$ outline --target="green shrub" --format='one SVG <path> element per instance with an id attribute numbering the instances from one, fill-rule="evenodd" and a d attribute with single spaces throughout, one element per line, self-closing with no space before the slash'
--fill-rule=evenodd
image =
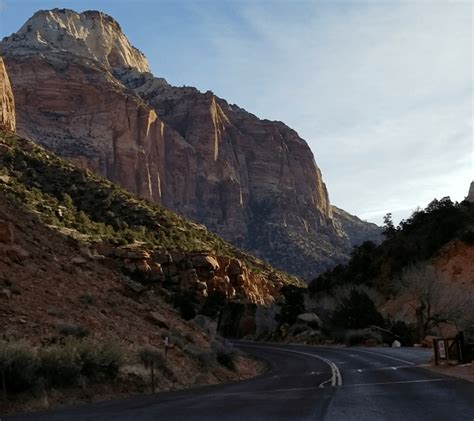
<path id="1" fill-rule="evenodd" d="M 28 344 L 21 342 L 14 343 L 6 342 L 0 342 L 0 385 L 3 391 L 4 399 L 8 393 L 17 393 L 25 391 L 32 388 L 36 380 L 36 374 L 38 366 L 38 359 L 35 350 L 31 348 Z"/>
<path id="2" fill-rule="evenodd" d="M 56 327 L 57 330 L 60 335 L 67 337 L 69 336 L 78 338 L 82 338 L 86 337 L 89 333 L 89 331 L 85 328 L 76 324 L 63 323 L 59 323 Z"/>
<path id="3" fill-rule="evenodd" d="M 280 308 L 280 312 L 276 315 L 276 319 L 281 326 L 286 323 L 290 325 L 294 324 L 296 320 L 298 315 L 305 312 L 304 297 L 304 293 L 305 289 L 301 288 L 291 285 L 286 285 L 281 288 L 281 293 L 284 299 L 283 302 L 279 303 Z"/>
<path id="4" fill-rule="evenodd" d="M 166 364 L 165 356 L 163 352 L 155 348 L 149 347 L 145 347 L 140 349 L 138 354 L 140 362 L 142 363 L 144 367 L 150 370 L 151 384 L 151 390 L 153 394 L 155 391 L 155 368 L 164 369 Z"/>
<path id="5" fill-rule="evenodd" d="M 470 245 L 474 245 L 474 232 L 472 229 L 468 229 L 462 234 L 460 238 L 465 244 Z"/>
<path id="6" fill-rule="evenodd" d="M 216 355 L 214 350 L 200 347 L 193 345 L 189 344 L 184 347 L 183 352 L 189 357 L 193 359 L 198 361 L 201 366 L 205 369 L 208 369 L 216 360 Z"/>
<path id="7" fill-rule="evenodd" d="M 45 348 L 40 349 L 39 354 L 39 359 L 40 363 L 39 370 L 39 375 L 44 379 L 47 386 L 52 387 L 62 387 L 75 385 L 78 383 L 82 369 L 81 359 L 76 346 L 69 343 L 64 346 L 59 345 L 55 345 Z"/>
<path id="8" fill-rule="evenodd" d="M 124 362 L 124 354 L 122 349 L 117 344 L 111 343 L 98 343 L 94 341 L 86 340 L 82 341 L 78 341 L 75 345 L 81 364 L 81 374 L 88 379 L 93 382 L 105 380 L 112 380 L 116 378 L 120 368 Z"/>
<path id="9" fill-rule="evenodd" d="M 239 353 L 233 346 L 219 342 L 215 342 L 211 345 L 215 353 L 217 361 L 222 365 L 232 370 L 236 370 L 236 359 Z"/>

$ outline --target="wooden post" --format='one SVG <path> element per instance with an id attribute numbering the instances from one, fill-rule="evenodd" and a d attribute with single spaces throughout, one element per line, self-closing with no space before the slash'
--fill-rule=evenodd
<path id="1" fill-rule="evenodd" d="M 464 333 L 463 331 L 459 331 L 457 337 L 458 341 L 459 357 L 459 363 L 467 363 L 467 358 L 465 348 L 465 342 Z"/>
<path id="2" fill-rule="evenodd" d="M 169 344 L 169 338 L 167 335 L 164 340 L 165 349 L 164 354 L 165 363 L 166 363 L 167 355 Z"/>

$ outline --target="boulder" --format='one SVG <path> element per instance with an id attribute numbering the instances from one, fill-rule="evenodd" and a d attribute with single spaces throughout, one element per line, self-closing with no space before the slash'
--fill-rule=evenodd
<path id="1" fill-rule="evenodd" d="M 175 251 L 170 251 L 170 253 L 171 259 L 173 263 L 178 264 L 182 262 L 182 261 L 186 259 L 186 255 L 184 252 L 177 250 Z"/>
<path id="2" fill-rule="evenodd" d="M 163 269 L 164 274 L 168 277 L 173 277 L 177 275 L 178 271 L 175 265 L 173 264 L 172 264 L 165 266 Z"/>
<path id="3" fill-rule="evenodd" d="M 155 311 L 150 311 L 147 316 L 147 320 L 148 320 L 159 327 L 165 329 L 169 330 L 169 325 L 165 318 L 162 315 Z"/>
<path id="4" fill-rule="evenodd" d="M 11 180 L 11 177 L 6 175 L 0 175 L 0 182 L 5 184 L 9 184 Z"/>
<path id="5" fill-rule="evenodd" d="M 144 274 L 148 274 L 151 270 L 151 268 L 147 262 L 148 261 L 140 261 L 136 263 L 136 270 L 141 273 Z"/>
<path id="6" fill-rule="evenodd" d="M 302 313 L 297 316 L 297 322 L 300 323 L 306 324 L 312 327 L 321 327 L 322 323 L 319 317 L 314 313 Z"/>
<path id="7" fill-rule="evenodd" d="M 169 253 L 155 250 L 152 254 L 151 256 L 153 261 L 157 263 L 162 265 L 168 263 L 172 262 L 172 258 L 170 254 Z"/>
<path id="8" fill-rule="evenodd" d="M 87 261 L 84 257 L 80 256 L 76 256 L 71 259 L 71 263 L 78 265 L 82 265 L 86 263 L 87 263 Z"/>
<path id="9" fill-rule="evenodd" d="M 191 261 L 194 267 L 199 269 L 203 269 L 211 271 L 216 271 L 219 269 L 219 265 L 217 261 L 213 256 L 207 255 L 194 255 L 196 256 L 192 256 Z"/>
<path id="10" fill-rule="evenodd" d="M 113 246 L 106 242 L 100 242 L 102 243 L 97 243 L 95 246 L 97 253 L 106 257 L 114 257 L 116 248 Z"/>
<path id="11" fill-rule="evenodd" d="M 205 290 L 207 289 L 207 285 L 206 283 L 201 281 L 197 281 L 195 285 L 195 288 L 200 291 Z"/>
<path id="12" fill-rule="evenodd" d="M 158 263 L 152 262 L 150 265 L 150 270 L 148 273 L 148 280 L 156 282 L 165 280 L 164 279 L 164 275 L 163 270 L 160 264 Z"/>
<path id="13" fill-rule="evenodd" d="M 127 250 L 125 257 L 129 259 L 136 260 L 145 260 L 150 258 L 150 254 L 147 251 L 138 249 L 135 249 L 131 250 Z"/>

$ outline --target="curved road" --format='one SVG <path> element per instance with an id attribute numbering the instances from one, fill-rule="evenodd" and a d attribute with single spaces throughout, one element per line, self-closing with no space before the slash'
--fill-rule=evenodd
<path id="1" fill-rule="evenodd" d="M 262 376 L 240 382 L 176 392 L 161 393 L 153 396 L 142 396 L 67 409 L 8 418 L 12 420 L 186 420 L 276 420 L 436 420 L 445 421 L 474 420 L 474 383 L 431 372 L 418 366 L 427 362 L 431 356 L 431 351 L 407 348 L 336 348 L 287 345 L 260 344 L 249 342 L 235 342 L 238 347 L 268 362 L 271 368 Z"/>

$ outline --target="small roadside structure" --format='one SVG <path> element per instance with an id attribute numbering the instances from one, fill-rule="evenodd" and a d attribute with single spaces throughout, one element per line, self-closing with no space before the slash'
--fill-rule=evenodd
<path id="1" fill-rule="evenodd" d="M 472 354 L 473 350 L 472 347 L 465 342 L 464 334 L 461 330 L 455 337 L 433 338 L 433 346 L 435 361 L 435 365 L 455 365 L 467 363 L 471 360 L 473 356 Z"/>

